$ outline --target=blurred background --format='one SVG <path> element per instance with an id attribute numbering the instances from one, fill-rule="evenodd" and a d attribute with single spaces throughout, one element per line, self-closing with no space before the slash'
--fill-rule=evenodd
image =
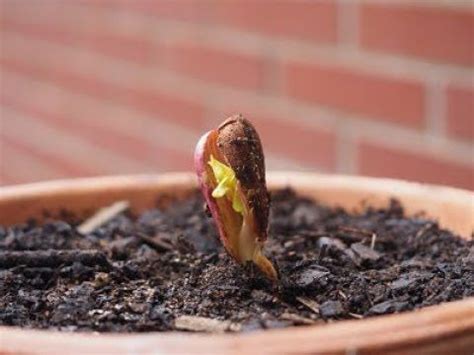
<path id="1" fill-rule="evenodd" d="M 192 169 L 192 151 L 199 136 L 233 113 L 242 113 L 255 123 L 261 134 L 267 157 L 268 169 L 303 170 L 392 177 L 474 189 L 474 13 L 472 1 L 424 0 L 409 1 L 291 0 L 160 0 L 152 1 L 130 0 L 0 0 L 0 66 L 0 183 L 5 185 L 61 178 L 110 174 L 151 173 Z"/>

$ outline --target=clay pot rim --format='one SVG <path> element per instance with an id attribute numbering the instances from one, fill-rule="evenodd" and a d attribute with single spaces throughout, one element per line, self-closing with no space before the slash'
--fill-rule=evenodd
<path id="1" fill-rule="evenodd" d="M 305 187 L 319 186 L 323 184 L 331 186 L 355 187 L 369 191 L 383 191 L 399 189 L 404 193 L 411 193 L 422 194 L 438 192 L 444 195 L 456 195 L 455 198 L 474 198 L 474 191 L 450 186 L 416 182 L 407 180 L 390 178 L 372 177 L 355 175 L 286 171 L 267 171 L 267 179 L 269 188 L 274 189 L 291 185 L 297 182 Z M 184 185 L 188 184 L 192 187 L 197 187 L 197 181 L 194 173 L 186 172 L 168 172 L 157 174 L 140 174 L 108 175 L 88 177 L 82 177 L 63 179 L 56 179 L 29 183 L 0 186 L 0 199 L 16 194 L 41 194 L 52 191 L 61 191 L 66 188 L 70 188 L 91 191 L 112 187 L 134 187 L 138 185 L 174 184 Z"/>
<path id="2" fill-rule="evenodd" d="M 29 330 L 13 327 L 0 327 L 0 353 L 40 353 L 46 350 L 50 353 L 71 353 L 112 352 L 116 354 L 125 353 L 210 353 L 287 352 L 344 352 L 348 350 L 398 350 L 419 348 L 454 349 L 474 349 L 474 297 L 430 307 L 417 311 L 376 317 L 372 319 L 340 321 L 330 324 L 272 330 L 243 334 L 220 334 L 216 335 L 180 333 L 117 334 L 65 333 L 55 331 Z M 432 215 L 443 210 L 432 207 L 436 204 L 448 210 L 455 208 L 456 215 L 461 214 L 466 218 L 455 222 L 461 224 L 448 226 L 461 231 L 467 239 L 474 228 L 474 192 L 459 189 L 414 183 L 397 180 L 335 175 L 325 175 L 309 173 L 280 172 L 269 174 L 269 186 L 274 189 L 291 185 L 301 192 L 316 195 L 321 200 L 334 198 L 331 194 L 351 195 L 349 205 L 357 207 L 356 200 L 365 195 L 369 204 L 382 205 L 387 203 L 389 195 L 394 195 L 402 201 L 415 200 L 414 213 L 420 204 L 415 201 L 422 199 Z M 112 200 L 135 193 L 143 197 L 154 191 L 196 187 L 195 177 L 187 172 L 156 175 L 120 176 L 60 180 L 0 188 L 0 214 L 8 216 L 8 207 L 17 206 L 22 209 L 33 201 L 39 202 L 43 201 L 56 202 L 66 197 L 75 199 L 88 194 L 89 200 L 85 199 L 84 203 L 91 202 L 90 195 L 103 194 L 105 199 L 98 199 L 98 203 L 105 203 L 108 196 Z"/>

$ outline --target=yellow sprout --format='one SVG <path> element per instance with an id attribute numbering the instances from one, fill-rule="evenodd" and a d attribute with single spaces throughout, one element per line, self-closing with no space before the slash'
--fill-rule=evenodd
<path id="1" fill-rule="evenodd" d="M 215 198 L 221 198 L 225 196 L 232 202 L 232 208 L 237 212 L 243 214 L 244 209 L 244 205 L 240 197 L 237 186 L 238 183 L 236 177 L 235 173 L 232 168 L 217 160 L 211 154 L 210 161 L 207 163 L 210 165 L 217 183 L 217 187 L 213 190 L 212 195 Z"/>

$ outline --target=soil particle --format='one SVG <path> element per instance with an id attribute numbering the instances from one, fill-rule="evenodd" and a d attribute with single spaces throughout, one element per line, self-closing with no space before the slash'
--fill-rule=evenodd
<path id="1" fill-rule="evenodd" d="M 291 273 L 291 277 L 287 281 L 287 287 L 292 288 L 304 290 L 319 289 L 324 288 L 328 283 L 328 277 L 330 273 L 328 269 L 320 265 L 313 261 L 309 260 L 302 263 L 298 263 Z"/>
<path id="2" fill-rule="evenodd" d="M 125 211 L 83 236 L 76 228 L 85 221 L 65 212 L 41 225 L 31 221 L 9 227 L 0 227 L 0 324 L 7 325 L 67 331 L 132 332 L 177 330 L 215 332 L 225 331 L 236 332 L 314 324 L 343 319 L 357 319 L 391 313 L 409 311 L 427 306 L 474 296 L 474 240 L 463 240 L 446 230 L 440 229 L 436 223 L 421 217 L 406 218 L 401 205 L 394 200 L 387 209 L 368 209 L 358 214 L 324 206 L 286 190 L 281 190 L 272 195 L 269 238 L 265 247 L 266 254 L 271 257 L 279 271 L 280 280 L 272 284 L 251 265 L 238 265 L 222 250 L 212 220 L 206 215 L 200 195 L 196 193 L 184 201 L 172 203 L 168 208 L 156 208 L 135 216 Z"/>
<path id="3" fill-rule="evenodd" d="M 372 249 L 360 242 L 351 245 L 350 249 L 347 249 L 346 254 L 349 255 L 352 260 L 357 264 L 368 263 L 374 262 L 380 259 L 381 255 L 376 251 Z"/>
<path id="4" fill-rule="evenodd" d="M 345 311 L 344 310 L 341 302 L 339 301 L 327 301 L 320 305 L 320 313 L 323 318 L 334 318 L 339 316 L 344 315 Z"/>
<path id="5" fill-rule="evenodd" d="M 370 308 L 368 313 L 374 315 L 388 314 L 390 313 L 399 312 L 407 309 L 409 305 L 408 302 L 403 301 L 401 302 L 393 300 L 389 300 L 375 305 Z"/>

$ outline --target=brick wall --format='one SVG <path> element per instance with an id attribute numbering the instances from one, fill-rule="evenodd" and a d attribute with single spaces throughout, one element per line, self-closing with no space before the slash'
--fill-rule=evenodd
<path id="1" fill-rule="evenodd" d="M 255 122 L 263 137 L 269 169 L 310 170 L 402 178 L 474 189 L 474 16 L 471 0 L 362 1 L 228 0 L 158 0 L 154 1 L 124 0 L 29 1 L 1 0 L 0 36 L 1 184 L 7 184 L 76 176 L 190 170 L 193 147 L 199 135 L 232 113 L 242 112 Z"/>

